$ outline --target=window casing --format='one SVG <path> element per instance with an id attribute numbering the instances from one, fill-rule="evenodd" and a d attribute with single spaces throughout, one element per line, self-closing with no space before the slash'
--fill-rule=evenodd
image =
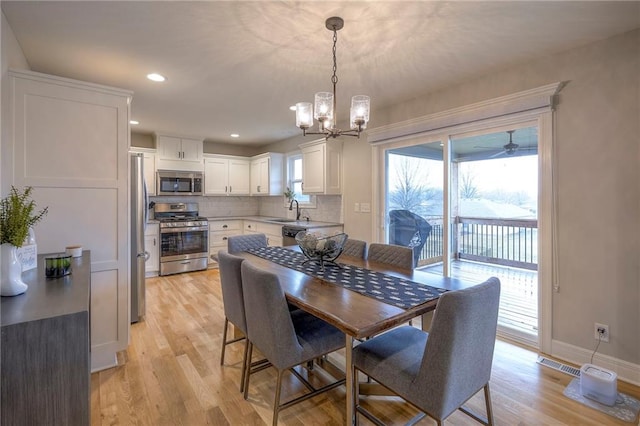
<path id="1" fill-rule="evenodd" d="M 287 187 L 291 189 L 295 194 L 295 198 L 298 202 L 301 208 L 316 208 L 316 197 L 312 195 L 302 193 L 303 175 L 303 168 L 302 153 L 288 154 L 286 163 L 287 165 Z M 285 203 L 288 207 L 289 201 L 285 196 Z"/>

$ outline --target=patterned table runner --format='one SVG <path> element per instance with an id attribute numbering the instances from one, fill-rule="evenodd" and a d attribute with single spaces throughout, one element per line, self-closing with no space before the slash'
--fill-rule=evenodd
<path id="1" fill-rule="evenodd" d="M 342 268 L 326 265 L 323 272 L 318 262 L 303 262 L 308 259 L 301 253 L 281 247 L 265 247 L 247 250 L 250 253 L 278 264 L 330 282 L 341 286 L 345 288 L 382 301 L 385 303 L 405 309 L 413 307 L 437 298 L 447 290 L 434 287 L 359 267 L 345 264 L 341 264 Z"/>

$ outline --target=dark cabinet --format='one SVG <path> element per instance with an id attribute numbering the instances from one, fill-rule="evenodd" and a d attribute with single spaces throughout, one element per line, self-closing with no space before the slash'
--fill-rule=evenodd
<path id="1" fill-rule="evenodd" d="M 82 257 L 72 259 L 72 274 L 56 279 L 45 279 L 42 254 L 38 259 L 38 268 L 23 273 L 23 280 L 29 287 L 26 293 L 18 296 L 1 298 L 1 413 L 0 422 L 3 426 L 18 425 L 86 425 L 90 424 L 90 329 L 89 320 L 91 263 L 89 251 L 85 251 Z"/>

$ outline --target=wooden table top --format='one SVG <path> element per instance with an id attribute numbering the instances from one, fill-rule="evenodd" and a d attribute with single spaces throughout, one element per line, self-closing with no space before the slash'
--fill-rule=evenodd
<path id="1" fill-rule="evenodd" d="M 277 274 L 288 301 L 292 304 L 326 321 L 350 336 L 360 339 L 371 336 L 387 329 L 403 323 L 415 317 L 435 309 L 437 298 L 409 309 L 399 308 L 332 283 L 283 266 L 246 252 L 234 253 L 244 258 L 256 266 Z M 387 274 L 405 278 L 420 283 L 449 290 L 460 289 L 474 285 L 454 278 L 446 278 L 436 274 L 413 270 L 404 270 L 388 265 L 343 255 L 338 259 L 339 263 L 348 264 Z"/>

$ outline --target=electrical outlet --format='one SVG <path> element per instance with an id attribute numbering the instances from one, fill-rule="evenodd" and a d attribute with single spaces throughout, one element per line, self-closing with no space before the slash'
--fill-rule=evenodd
<path id="1" fill-rule="evenodd" d="M 609 341 L 609 326 L 603 324 L 595 323 L 594 328 L 594 338 L 597 340 L 608 343 Z"/>

